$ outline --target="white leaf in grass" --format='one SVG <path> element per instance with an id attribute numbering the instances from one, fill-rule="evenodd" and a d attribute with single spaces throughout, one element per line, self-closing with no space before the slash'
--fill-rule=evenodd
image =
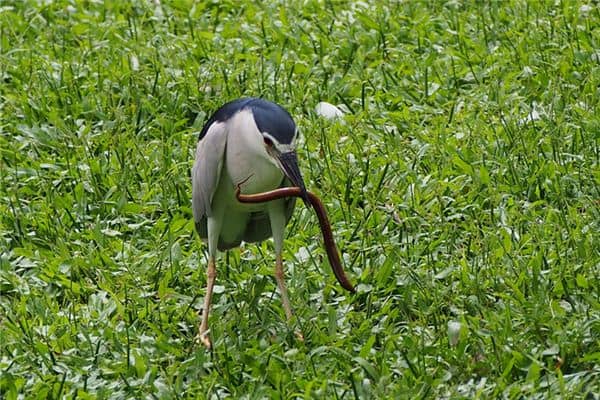
<path id="1" fill-rule="evenodd" d="M 134 71 L 138 71 L 139 69 L 139 61 L 138 57 L 134 54 L 133 53 L 130 57 L 130 59 L 131 69 Z"/>
<path id="2" fill-rule="evenodd" d="M 310 254 L 307 248 L 306 247 L 302 247 L 296 252 L 295 256 L 297 260 L 301 263 L 303 263 L 309 260 L 310 256 Z"/>
<path id="3" fill-rule="evenodd" d="M 219 285 L 214 285 L 213 290 L 214 293 L 216 294 L 220 294 L 225 292 L 225 286 Z"/>
<path id="4" fill-rule="evenodd" d="M 334 119 L 343 117 L 344 113 L 336 106 L 330 103 L 326 102 L 319 102 L 315 108 L 315 111 L 318 115 L 327 119 Z"/>
<path id="5" fill-rule="evenodd" d="M 451 346 L 455 346 L 458 344 L 460 337 L 460 331 L 462 326 L 460 322 L 456 321 L 449 321 L 447 325 L 448 325 L 448 334 L 449 342 Z"/>
<path id="6" fill-rule="evenodd" d="M 105 229 L 101 230 L 101 233 L 106 236 L 113 237 L 120 236 L 121 234 L 122 233 L 116 230 L 110 229 L 106 228 L 108 229 Z"/>

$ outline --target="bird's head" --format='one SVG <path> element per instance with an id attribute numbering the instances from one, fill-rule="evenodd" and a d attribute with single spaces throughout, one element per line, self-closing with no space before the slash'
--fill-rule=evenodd
<path id="1" fill-rule="evenodd" d="M 266 133 L 262 133 L 266 152 L 269 156 L 291 182 L 295 186 L 300 188 L 303 194 L 303 200 L 307 201 L 307 194 L 303 178 L 299 168 L 296 152 L 293 144 L 283 144 L 279 142 L 271 135 L 265 132 Z"/>
<path id="2" fill-rule="evenodd" d="M 269 102 L 262 100 L 250 104 L 256 125 L 262 137 L 264 147 L 269 158 L 275 165 L 279 167 L 286 177 L 291 181 L 292 185 L 299 187 L 303 194 L 302 198 L 307 205 L 308 203 L 308 196 L 302 175 L 299 168 L 295 147 L 297 135 L 296 125 L 288 112 L 280 106 L 274 103 Z"/>

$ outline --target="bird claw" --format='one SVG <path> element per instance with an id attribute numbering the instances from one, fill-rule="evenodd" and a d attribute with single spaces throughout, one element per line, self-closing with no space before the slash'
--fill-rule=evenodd
<path id="1" fill-rule="evenodd" d="M 204 345 L 209 351 L 212 347 L 212 344 L 210 339 L 208 336 L 208 332 L 198 333 L 195 338 L 195 343 L 201 344 Z"/>

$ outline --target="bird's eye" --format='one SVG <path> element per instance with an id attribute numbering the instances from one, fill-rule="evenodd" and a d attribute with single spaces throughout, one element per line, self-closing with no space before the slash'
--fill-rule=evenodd
<path id="1" fill-rule="evenodd" d="M 266 137 L 263 137 L 263 140 L 266 145 L 270 147 L 274 146 L 273 145 L 273 141 L 270 138 Z"/>

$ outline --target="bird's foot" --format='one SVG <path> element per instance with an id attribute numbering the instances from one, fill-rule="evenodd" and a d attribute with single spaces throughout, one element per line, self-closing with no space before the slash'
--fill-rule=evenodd
<path id="1" fill-rule="evenodd" d="M 208 349 L 210 350 L 212 348 L 212 344 L 210 339 L 208 335 L 208 331 L 204 331 L 206 332 L 200 332 L 196 335 L 195 340 L 195 342 L 203 345 Z"/>

